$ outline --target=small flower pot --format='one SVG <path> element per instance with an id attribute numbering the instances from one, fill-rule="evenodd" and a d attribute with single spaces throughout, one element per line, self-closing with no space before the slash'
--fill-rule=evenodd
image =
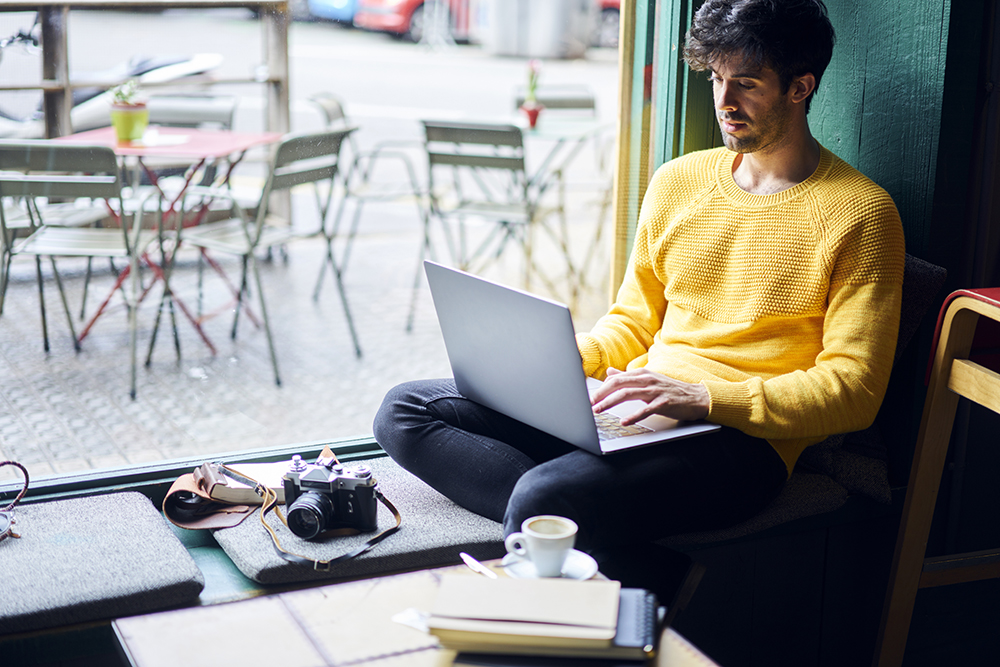
<path id="1" fill-rule="evenodd" d="M 534 129 L 537 123 L 538 117 L 544 106 L 535 102 L 525 102 L 520 108 L 528 118 L 529 128 Z"/>
<path id="2" fill-rule="evenodd" d="M 141 140 L 149 121 L 149 111 L 145 104 L 139 105 L 112 105 L 111 112 L 111 123 L 114 128 L 119 143 L 129 143 Z"/>

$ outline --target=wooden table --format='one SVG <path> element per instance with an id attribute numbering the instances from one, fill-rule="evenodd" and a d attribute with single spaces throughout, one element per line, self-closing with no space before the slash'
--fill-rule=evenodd
<path id="1" fill-rule="evenodd" d="M 133 667 L 217 667 L 221 665 L 280 665 L 284 667 L 333 667 L 344 665 L 446 667 L 452 663 L 454 652 L 441 649 L 434 637 L 400 622 L 406 615 L 430 608 L 443 573 L 461 572 L 480 577 L 463 566 L 394 575 L 300 590 L 222 605 L 191 608 L 114 620 L 113 626 L 123 654 Z M 663 633 L 659 651 L 653 664 L 657 667 L 719 667 L 671 628 Z"/>

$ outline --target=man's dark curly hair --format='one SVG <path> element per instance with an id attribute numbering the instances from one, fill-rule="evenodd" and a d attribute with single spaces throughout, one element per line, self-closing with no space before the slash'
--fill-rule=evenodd
<path id="1" fill-rule="evenodd" d="M 749 65 L 770 67 L 777 72 L 783 93 L 787 91 L 794 77 L 810 73 L 814 75 L 817 88 L 831 57 L 836 37 L 823 0 L 706 0 L 696 13 L 691 27 L 686 36 L 684 59 L 693 70 L 702 71 L 710 69 L 715 62 L 733 57 L 742 58 Z M 811 95 L 806 104 L 807 113 L 812 99 Z"/>

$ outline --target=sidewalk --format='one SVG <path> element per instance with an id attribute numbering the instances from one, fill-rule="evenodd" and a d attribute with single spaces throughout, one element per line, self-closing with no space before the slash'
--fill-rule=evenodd
<path id="1" fill-rule="evenodd" d="M 128 396 L 128 339 L 125 312 L 121 305 L 103 316 L 84 341 L 81 353 L 74 353 L 58 294 L 47 264 L 45 285 L 52 352 L 43 353 L 34 263 L 26 259 L 16 260 L 0 328 L 0 458 L 23 462 L 34 479 L 55 474 L 285 444 L 371 434 L 371 421 L 387 389 L 401 381 L 449 375 L 449 367 L 426 284 L 421 285 L 414 329 L 407 334 L 405 324 L 419 245 L 419 225 L 412 205 L 393 204 L 367 209 L 346 276 L 347 291 L 364 355 L 359 360 L 354 354 L 339 299 L 328 272 L 319 302 L 311 300 L 324 248 L 321 238 L 305 238 L 288 245 L 288 260 L 260 261 L 283 384 L 275 386 L 264 333 L 242 318 L 236 341 L 228 338 L 232 318 L 228 312 L 206 323 L 205 330 L 219 351 L 214 358 L 187 321 L 179 318 L 181 357 L 178 361 L 168 329 L 161 327 L 151 366 L 143 367 L 160 290 L 156 288 L 139 310 L 138 400 Z M 184 250 L 175 273 L 175 290 L 192 308 L 197 298 L 195 254 Z M 79 308 L 83 265 L 59 260 L 72 308 Z M 577 311 L 577 328 L 585 331 L 605 307 L 603 289 L 597 289 Z M 507 262 L 487 274 L 509 284 L 520 285 L 516 248 L 510 248 Z M 98 276 L 92 284 L 88 308 L 91 312 L 112 285 L 109 268 L 97 266 Z M 570 220 L 589 221 L 597 214 L 585 196 L 577 196 Z M 217 277 L 207 274 L 207 293 L 218 295 L 224 290 Z M 238 275 L 238 263 L 233 259 L 218 257 L 234 281 Z M 0 481 L 18 476 L 10 467 L 0 469 Z M 606 276 L 606 250 L 596 265 Z"/>

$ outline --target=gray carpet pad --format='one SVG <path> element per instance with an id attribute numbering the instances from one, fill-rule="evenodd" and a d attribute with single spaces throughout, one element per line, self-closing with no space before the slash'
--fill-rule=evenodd
<path id="1" fill-rule="evenodd" d="M 160 513 L 144 495 L 130 492 L 18 506 L 14 528 L 22 538 L 0 541 L 0 635 L 88 621 L 138 614 L 188 603 L 196 599 L 205 585 L 203 575 Z"/>
<path id="2" fill-rule="evenodd" d="M 306 565 L 286 561 L 275 550 L 271 537 L 259 521 L 258 510 L 238 526 L 214 531 L 215 538 L 241 572 L 258 583 L 269 584 L 371 576 L 412 569 L 437 566 L 457 562 L 459 551 L 465 551 L 480 559 L 498 558 L 505 554 L 501 524 L 477 515 L 458 506 L 386 457 L 366 460 L 381 491 L 402 515 L 402 527 L 367 552 L 353 559 L 334 564 L 328 572 L 320 572 Z M 369 540 L 375 533 L 347 536 L 323 537 L 310 541 L 297 538 L 273 513 L 267 515 L 268 524 L 275 529 L 283 548 L 311 559 L 328 560 L 347 552 Z M 390 527 L 396 522 L 384 505 L 378 504 L 378 532 Z"/>

